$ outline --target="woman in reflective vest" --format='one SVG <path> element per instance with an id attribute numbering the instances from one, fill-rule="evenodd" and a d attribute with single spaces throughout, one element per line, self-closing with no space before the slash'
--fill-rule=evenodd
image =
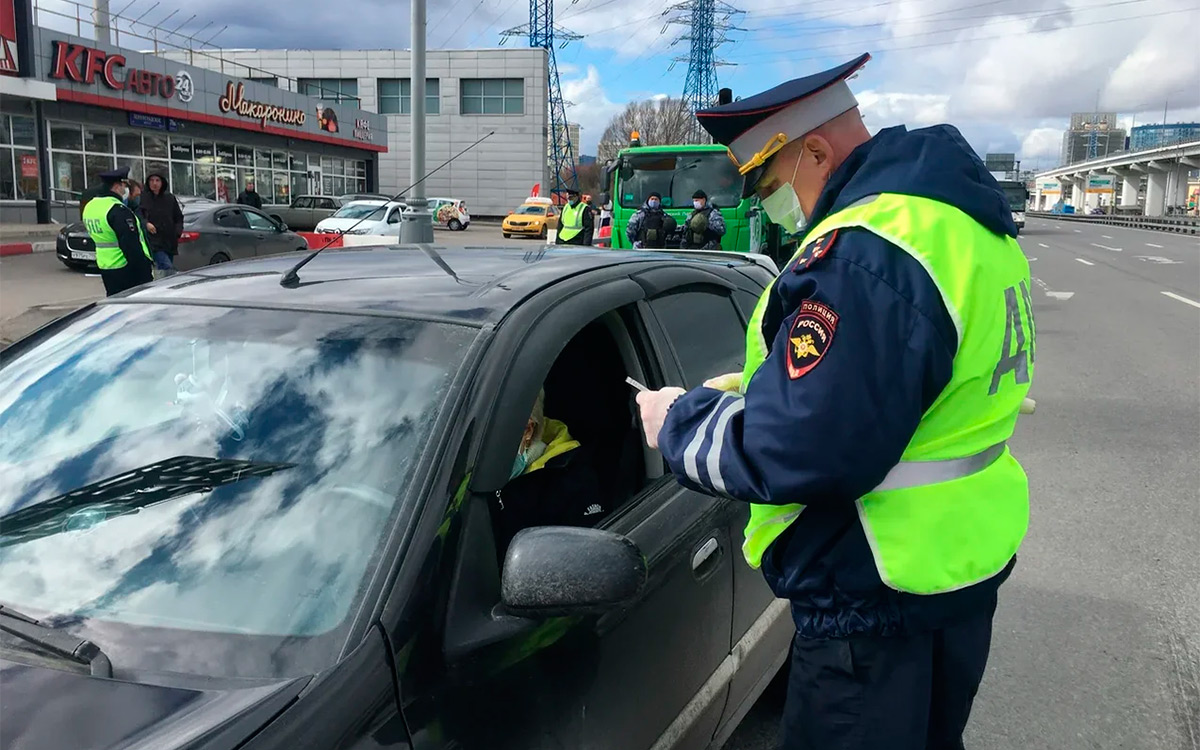
<path id="1" fill-rule="evenodd" d="M 1025 474 L 1007 446 L 1033 375 L 1035 349 L 1029 273 L 1003 193 L 958 132 L 948 125 L 910 132 L 900 127 L 867 134 L 845 81 L 866 57 L 731 105 L 700 113 L 701 123 L 729 149 L 771 220 L 799 239 L 799 249 L 748 315 L 745 368 L 689 392 L 670 388 L 638 395 L 648 441 L 658 446 L 676 477 L 688 487 L 750 503 L 742 555 L 763 573 L 776 595 L 790 600 L 796 627 L 784 724 L 785 748 L 958 748 L 988 654 L 997 589 L 1010 573 L 1028 524 L 1029 493 Z"/>

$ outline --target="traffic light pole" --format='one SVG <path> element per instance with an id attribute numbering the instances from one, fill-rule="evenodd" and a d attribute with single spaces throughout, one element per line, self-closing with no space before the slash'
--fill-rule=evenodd
<path id="1" fill-rule="evenodd" d="M 410 182 L 416 183 L 406 198 L 409 209 L 404 215 L 400 228 L 400 242 L 406 244 L 428 244 L 434 242 L 432 219 L 427 209 L 425 181 L 425 165 L 426 103 L 425 97 L 426 81 L 426 0 L 411 0 L 411 61 L 410 86 L 411 96 L 410 109 L 411 115 Z"/>

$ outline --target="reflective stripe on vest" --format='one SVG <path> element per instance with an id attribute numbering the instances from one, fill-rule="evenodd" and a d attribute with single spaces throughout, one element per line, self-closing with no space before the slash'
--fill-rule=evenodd
<path id="1" fill-rule="evenodd" d="M 1028 264 L 1014 239 L 993 234 L 955 207 L 919 197 L 883 194 L 836 212 L 810 230 L 798 247 L 797 258 L 811 240 L 839 228 L 856 227 L 873 232 L 914 257 L 930 274 L 954 323 L 959 340 L 950 382 L 923 416 L 900 461 L 876 488 L 855 502 L 859 518 L 882 581 L 895 590 L 929 595 L 960 589 L 991 577 L 1005 567 L 1022 540 L 1028 524 L 1028 488 L 1025 474 L 1006 447 L 1032 376 L 1035 351 Z M 803 514 L 804 505 L 752 505 L 742 550 L 748 562 L 757 568 L 770 544 Z M 775 283 L 760 298 L 749 323 L 742 392 L 769 352 L 763 320 Z"/>
<path id="2" fill-rule="evenodd" d="M 97 266 L 102 270 L 113 270 L 127 266 L 127 260 L 120 248 L 118 236 L 109 224 L 107 218 L 109 211 L 115 206 L 124 204 L 114 196 L 109 195 L 94 198 L 87 202 L 83 212 L 83 220 L 96 248 L 96 256 Z M 147 258 L 153 257 L 138 222 L 138 234 L 141 247 Z"/>
<path id="3" fill-rule="evenodd" d="M 564 241 L 572 239 L 582 231 L 583 222 L 582 222 L 585 205 L 581 201 L 577 206 L 566 205 L 562 211 L 562 226 L 559 232 L 559 237 Z"/>

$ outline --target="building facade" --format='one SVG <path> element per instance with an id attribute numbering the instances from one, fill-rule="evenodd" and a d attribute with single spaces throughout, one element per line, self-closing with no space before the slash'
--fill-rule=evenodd
<path id="1" fill-rule="evenodd" d="M 0 211 L 4 222 L 27 223 L 36 220 L 35 200 L 43 196 L 62 209 L 53 216 L 62 221 L 83 190 L 96 184 L 98 174 L 118 166 L 129 166 L 131 178 L 141 181 L 152 171 L 168 175 L 173 193 L 232 201 L 251 180 L 266 203 L 285 204 L 301 193 L 338 194 L 377 189 L 381 154 L 387 153 L 387 119 L 343 103 L 334 104 L 238 77 L 46 29 L 32 29 L 33 67 L 25 81 L 42 83 L 36 95 L 6 92 L 0 100 Z"/>
<path id="2" fill-rule="evenodd" d="M 1105 113 L 1072 113 L 1069 129 L 1064 132 L 1060 157 L 1060 164 L 1064 165 L 1076 163 L 1094 158 L 1101 158 L 1125 149 L 1126 131 L 1118 126 L 1117 112 Z"/>
<path id="3" fill-rule="evenodd" d="M 1185 143 L 1200 140 L 1200 123 L 1175 123 L 1171 124 L 1157 124 L 1136 126 L 1131 129 L 1130 138 L 1130 150 L 1139 150 L 1169 145 L 1176 143 Z"/>
<path id="4" fill-rule="evenodd" d="M 429 50 L 426 65 L 426 170 L 432 170 L 481 139 L 485 140 L 425 180 L 425 195 L 462 199 L 475 216 L 502 216 L 519 204 L 535 184 L 547 185 L 550 172 L 546 163 L 548 124 L 547 93 L 547 52 L 539 48 L 474 50 Z M 347 102 L 387 118 L 388 152 L 379 158 L 379 187 L 383 193 L 398 194 L 415 179 L 410 174 L 411 97 L 410 54 L 407 50 L 220 50 L 220 58 L 194 59 L 196 65 L 214 65 L 228 74 L 262 79 L 283 89 L 305 93 L 334 102 Z"/>

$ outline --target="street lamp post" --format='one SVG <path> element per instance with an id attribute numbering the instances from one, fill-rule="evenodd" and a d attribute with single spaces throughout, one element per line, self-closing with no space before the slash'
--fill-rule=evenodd
<path id="1" fill-rule="evenodd" d="M 404 214 L 400 229 L 400 241 L 406 244 L 433 242 L 433 232 L 432 219 L 427 209 L 426 188 L 423 179 L 425 175 L 426 77 L 426 0 L 411 0 L 411 53 L 410 80 L 411 144 L 410 149 L 411 183 L 416 183 L 406 198 L 409 210 Z"/>

